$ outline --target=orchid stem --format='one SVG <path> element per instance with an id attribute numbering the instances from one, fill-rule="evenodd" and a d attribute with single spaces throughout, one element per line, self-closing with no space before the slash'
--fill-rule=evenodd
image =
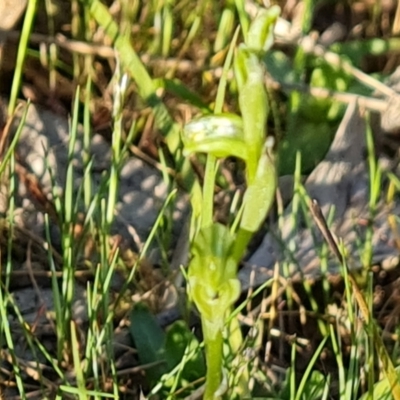
<path id="1" fill-rule="evenodd" d="M 216 165 L 216 158 L 212 155 L 208 153 L 205 172 L 203 192 L 203 200 L 202 207 L 203 205 L 202 214 L 202 219 L 201 226 L 206 227 L 211 225 L 213 221 L 214 190 L 215 181 Z"/>
<path id="2" fill-rule="evenodd" d="M 203 400 L 217 400 L 221 399 L 221 396 L 217 394 L 219 391 L 222 379 L 222 356 L 223 344 L 222 327 L 216 327 L 216 325 L 221 325 L 220 322 L 215 323 L 202 318 L 202 322 L 205 346 L 207 364 L 206 387 Z"/>

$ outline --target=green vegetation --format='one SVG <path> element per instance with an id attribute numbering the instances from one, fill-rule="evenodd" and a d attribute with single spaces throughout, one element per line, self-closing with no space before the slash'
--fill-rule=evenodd
<path id="1" fill-rule="evenodd" d="M 128 1 L 72 0 L 68 15 L 61 15 L 60 3 L 51 1 L 29 1 L 22 25 L 8 107 L 8 121 L 0 138 L 0 184 L 8 190 L 7 212 L 0 218 L 0 395 L 44 399 L 173 399 L 177 398 L 232 399 L 400 399 L 399 319 L 375 309 L 378 282 L 392 276 L 392 285 L 399 273 L 373 269 L 373 226 L 370 220 L 355 239 L 359 255 L 349 254 L 346 241 L 334 238 L 329 224 L 334 214 L 323 216 L 304 188 L 301 177 L 312 172 L 328 152 L 348 104 L 358 103 L 382 112 L 382 102 L 367 103 L 375 88 L 390 96 L 394 91 L 360 70 L 364 54 L 385 54 L 398 49 L 396 39 L 372 38 L 364 42 L 333 44 L 330 49 L 296 40 L 275 44 L 274 28 L 286 4 L 281 1 L 267 9 L 253 3 L 250 12 L 244 1 L 213 2 L 208 0 Z M 21 171 L 18 145 L 31 103 L 18 102 L 30 62 L 40 59 L 54 99 L 60 76 L 72 83 L 67 111 L 70 116 L 64 185 L 61 191 L 46 154 L 45 169 L 52 182 L 50 194 L 41 192 L 40 178 L 25 177 L 44 217 L 45 237 L 37 239 L 19 226 L 16 208 Z M 294 176 L 291 215 L 294 224 L 319 227 L 325 242 L 317 248 L 319 278 L 293 273 L 288 266 L 300 260 L 278 259 L 266 282 L 243 291 L 238 275 L 241 264 L 255 248 L 258 232 L 274 231 L 264 223 L 273 208 L 276 227 L 281 227 L 285 205 L 277 191 L 280 175 Z M 124 238 L 114 236 L 122 171 L 129 159 L 138 155 L 158 169 L 167 192 L 143 243 L 122 245 Z M 368 117 L 365 130 L 369 179 L 368 218 L 377 217 L 381 200 L 394 209 L 400 187 L 398 177 L 382 170 L 377 160 Z M 39 307 L 34 321 L 26 321 L 17 299 L 15 260 L 21 246 L 26 254 L 27 269 Z M 96 169 L 91 147 L 96 119 L 104 108 L 108 110 L 110 167 L 101 171 L 99 184 L 93 184 Z M 318 1 L 304 1 L 300 20 L 301 36 L 309 38 Z M 166 307 L 168 293 L 174 294 L 173 305 L 180 313 L 171 324 L 160 324 L 159 311 Z M 184 195 L 192 210 L 185 223 L 173 218 L 175 206 Z M 47 309 L 37 277 L 45 277 L 52 294 L 53 309 Z M 173 225 L 180 222 L 187 241 L 174 251 Z M 32 270 L 32 253 L 43 251 L 41 275 Z M 45 56 L 35 45 L 35 30 L 48 32 L 38 42 L 48 42 Z M 396 216 L 387 215 L 394 243 L 398 241 Z M 83 290 L 84 318 L 76 314 L 76 296 Z M 382 11 L 374 7 L 368 25 L 373 27 Z M 224 193 L 229 207 L 218 207 L 217 196 Z M 332 258 L 341 270 L 334 275 L 327 266 Z M 155 248 L 158 252 L 157 268 L 149 260 Z M 173 265 L 173 256 L 184 252 L 180 265 Z M 282 245 L 288 255 L 295 254 L 289 242 Z M 351 268 L 357 256 L 361 261 L 357 273 Z M 22 112 L 15 132 L 9 127 Z M 68 37 L 55 36 L 66 28 Z"/>

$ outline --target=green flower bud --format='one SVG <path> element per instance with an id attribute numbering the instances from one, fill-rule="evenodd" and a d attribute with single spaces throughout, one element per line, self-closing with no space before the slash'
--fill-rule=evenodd
<path id="1" fill-rule="evenodd" d="M 258 53 L 268 51 L 271 47 L 273 43 L 273 32 L 275 24 L 280 14 L 280 10 L 279 6 L 275 5 L 267 9 L 260 9 L 255 19 L 250 26 L 248 34 L 245 41 L 248 48 Z"/>

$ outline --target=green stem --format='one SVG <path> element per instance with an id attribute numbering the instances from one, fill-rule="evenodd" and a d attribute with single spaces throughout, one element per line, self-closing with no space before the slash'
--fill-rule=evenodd
<path id="1" fill-rule="evenodd" d="M 206 167 L 204 180 L 203 193 L 202 213 L 202 217 L 201 226 L 206 227 L 211 225 L 213 220 L 214 189 L 215 182 L 216 164 L 216 158 L 212 155 L 208 153 L 207 158 Z"/>
<path id="2" fill-rule="evenodd" d="M 220 387 L 222 379 L 222 354 L 223 346 L 222 325 L 219 320 L 217 323 L 202 318 L 202 322 L 205 345 L 205 348 L 207 364 L 206 387 L 203 399 L 206 400 L 216 400 L 221 399 L 221 395 L 216 395 L 216 393 Z"/>

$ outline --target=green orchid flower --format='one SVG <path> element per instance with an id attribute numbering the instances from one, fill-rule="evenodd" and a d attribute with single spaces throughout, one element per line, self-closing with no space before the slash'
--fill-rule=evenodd
<path id="1" fill-rule="evenodd" d="M 237 278 L 237 263 L 232 257 L 232 248 L 235 242 L 228 228 L 221 224 L 216 223 L 211 226 L 201 229 L 197 235 L 192 245 L 192 259 L 190 263 L 188 277 L 190 293 L 197 307 L 205 319 L 216 324 L 219 328 L 223 327 L 226 312 L 237 299 L 240 293 L 240 284 Z"/>
<path id="2" fill-rule="evenodd" d="M 187 155 L 194 153 L 205 153 L 210 154 L 218 158 L 223 158 L 231 156 L 237 157 L 246 161 L 247 157 L 247 153 L 244 140 L 243 125 L 241 118 L 235 114 L 225 113 L 223 114 L 216 114 L 204 116 L 193 120 L 185 125 L 182 138 L 184 146 L 184 154 Z"/>
<path id="3" fill-rule="evenodd" d="M 277 175 L 275 159 L 273 149 L 274 141 L 273 137 L 268 137 L 263 146 L 263 151 L 258 163 L 256 174 L 253 183 L 249 185 L 245 193 L 243 201 L 243 212 L 240 224 L 240 228 L 253 233 L 257 231 L 267 215 L 274 201 L 277 184 Z"/>

